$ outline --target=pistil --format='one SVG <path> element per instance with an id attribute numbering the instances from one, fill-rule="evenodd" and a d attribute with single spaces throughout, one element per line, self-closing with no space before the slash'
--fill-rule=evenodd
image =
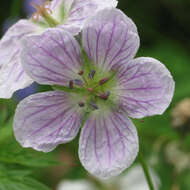
<path id="1" fill-rule="evenodd" d="M 44 20 L 48 23 L 50 27 L 55 27 L 60 24 L 59 23 L 57 20 L 56 20 L 51 16 L 52 12 L 52 10 L 46 6 L 49 6 L 51 2 L 48 1 L 46 2 L 42 5 L 32 3 L 31 5 L 36 9 L 36 14 L 35 12 L 32 16 L 32 20 L 35 21 L 37 21 L 38 23 L 39 19 L 40 16 L 44 18 Z"/>

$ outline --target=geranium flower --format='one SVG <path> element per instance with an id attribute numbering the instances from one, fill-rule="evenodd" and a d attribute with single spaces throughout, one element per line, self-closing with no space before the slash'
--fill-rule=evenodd
<path id="1" fill-rule="evenodd" d="M 46 3 L 42 5 L 34 4 L 32 5 L 36 8 L 37 12 L 33 14 L 29 20 L 20 20 L 9 29 L 3 37 L 0 42 L 0 98 L 10 98 L 15 91 L 23 88 L 31 84 L 33 81 L 24 71 L 21 64 L 20 53 L 22 49 L 21 41 L 25 36 L 37 34 L 42 34 L 49 28 L 57 27 L 68 31 L 73 35 L 75 35 L 79 33 L 86 19 L 91 16 L 97 11 L 106 7 L 111 7 L 117 5 L 117 0 L 108 0 L 104 1 L 100 0 L 53 0 L 52 2 Z"/>
<path id="2" fill-rule="evenodd" d="M 79 44 L 68 32 L 64 32 L 59 29 L 50 29 L 42 35 L 27 37 L 24 42 L 24 48 L 22 54 L 23 67 L 31 78 L 41 84 L 52 85 L 55 91 L 39 93 L 28 97 L 21 102 L 17 107 L 14 121 L 14 131 L 17 141 L 24 147 L 31 147 L 39 151 L 48 152 L 52 150 L 59 144 L 68 142 L 75 138 L 81 128 L 79 147 L 79 157 L 83 166 L 92 174 L 101 178 L 106 178 L 117 175 L 130 166 L 136 157 L 138 152 L 138 138 L 136 128 L 128 116 L 135 118 L 140 118 L 156 114 L 162 114 L 168 106 L 171 101 L 174 90 L 174 82 L 170 73 L 165 66 L 156 59 L 143 57 L 133 59 L 139 47 L 139 38 L 136 27 L 132 20 L 122 13 L 119 9 L 108 8 L 100 11 L 87 21 L 82 32 L 82 40 L 83 48 L 82 52 Z"/>

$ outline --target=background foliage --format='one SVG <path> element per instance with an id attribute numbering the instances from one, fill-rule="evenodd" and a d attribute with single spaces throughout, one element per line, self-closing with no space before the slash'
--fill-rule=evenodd
<path id="1" fill-rule="evenodd" d="M 123 10 L 127 15 L 133 19 L 138 28 L 141 39 L 141 46 L 137 56 L 147 56 L 154 57 L 162 61 L 170 70 L 176 82 L 176 89 L 174 98 L 172 103 L 168 110 L 162 115 L 134 121 L 138 129 L 140 141 L 141 151 L 144 155 L 149 165 L 156 170 L 161 181 L 161 190 L 190 190 L 190 125 L 186 124 L 177 128 L 172 127 L 172 122 L 171 111 L 177 103 L 185 98 L 190 97 L 190 36 L 190 0 L 159 0 L 155 1 L 151 0 L 119 0 L 119 8 Z M 87 178 L 97 185 L 101 189 L 105 188 L 94 178 L 88 175 L 79 162 L 77 153 L 78 145 L 78 139 L 68 144 L 59 146 L 56 150 L 51 153 L 46 154 L 37 152 L 30 149 L 23 149 L 17 143 L 13 135 L 12 126 L 12 122 L 17 101 L 15 97 L 11 100 L 0 100 L 0 190 L 43 190 L 54 189 L 61 179 L 72 179 Z M 23 6 L 24 1 L 18 0 L 5 0 L 1 1 L 0 12 L 0 26 L 2 36 L 8 24 L 13 23 L 16 19 L 26 17 Z M 44 87 L 39 87 L 39 91 L 45 91 Z M 184 159 L 189 160 L 186 164 Z"/>

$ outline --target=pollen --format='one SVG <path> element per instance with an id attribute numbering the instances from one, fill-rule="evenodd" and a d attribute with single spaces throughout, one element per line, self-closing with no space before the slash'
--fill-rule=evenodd
<path id="1" fill-rule="evenodd" d="M 32 21 L 37 21 L 38 23 L 40 16 L 45 17 L 47 13 L 48 14 L 52 14 L 52 10 L 49 8 L 51 4 L 51 3 L 50 1 L 46 1 L 44 4 L 40 5 L 35 3 L 31 3 L 31 6 L 35 8 L 36 10 L 36 11 L 32 16 Z"/>

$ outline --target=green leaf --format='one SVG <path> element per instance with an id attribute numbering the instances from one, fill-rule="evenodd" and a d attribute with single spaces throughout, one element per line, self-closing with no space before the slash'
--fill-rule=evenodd
<path id="1" fill-rule="evenodd" d="M 29 177 L 24 177 L 22 180 L 14 178 L 6 178 L 0 179 L 0 190 L 51 190 L 48 187 L 41 183 L 36 180 L 33 179 Z"/>
<path id="2" fill-rule="evenodd" d="M 44 153 L 35 151 L 31 149 L 26 149 L 21 147 L 12 136 L 11 139 L 6 139 L 2 142 L 0 144 L 0 162 L 7 164 L 17 164 L 29 167 L 45 167 L 59 164 L 59 162 L 53 159 L 53 154 L 51 153 Z"/>
<path id="3" fill-rule="evenodd" d="M 31 174 L 27 171 L 20 171 L 15 170 L 13 171 L 3 171 L 3 173 L 0 172 L 0 190 L 50 190 L 48 187 L 34 179 L 31 178 L 26 175 Z"/>
<path id="4" fill-rule="evenodd" d="M 48 187 L 34 179 L 28 176 L 31 174 L 31 171 L 27 170 L 13 169 L 9 166 L 7 166 L 7 167 L 1 164 L 0 165 L 0 190 L 50 190 Z"/>
<path id="5" fill-rule="evenodd" d="M 8 141 L 6 140 L 9 139 L 11 137 L 12 139 L 13 133 L 12 127 L 13 119 L 12 117 L 11 119 L 10 119 L 5 123 L 1 125 L 0 126 L 0 144 Z"/>

